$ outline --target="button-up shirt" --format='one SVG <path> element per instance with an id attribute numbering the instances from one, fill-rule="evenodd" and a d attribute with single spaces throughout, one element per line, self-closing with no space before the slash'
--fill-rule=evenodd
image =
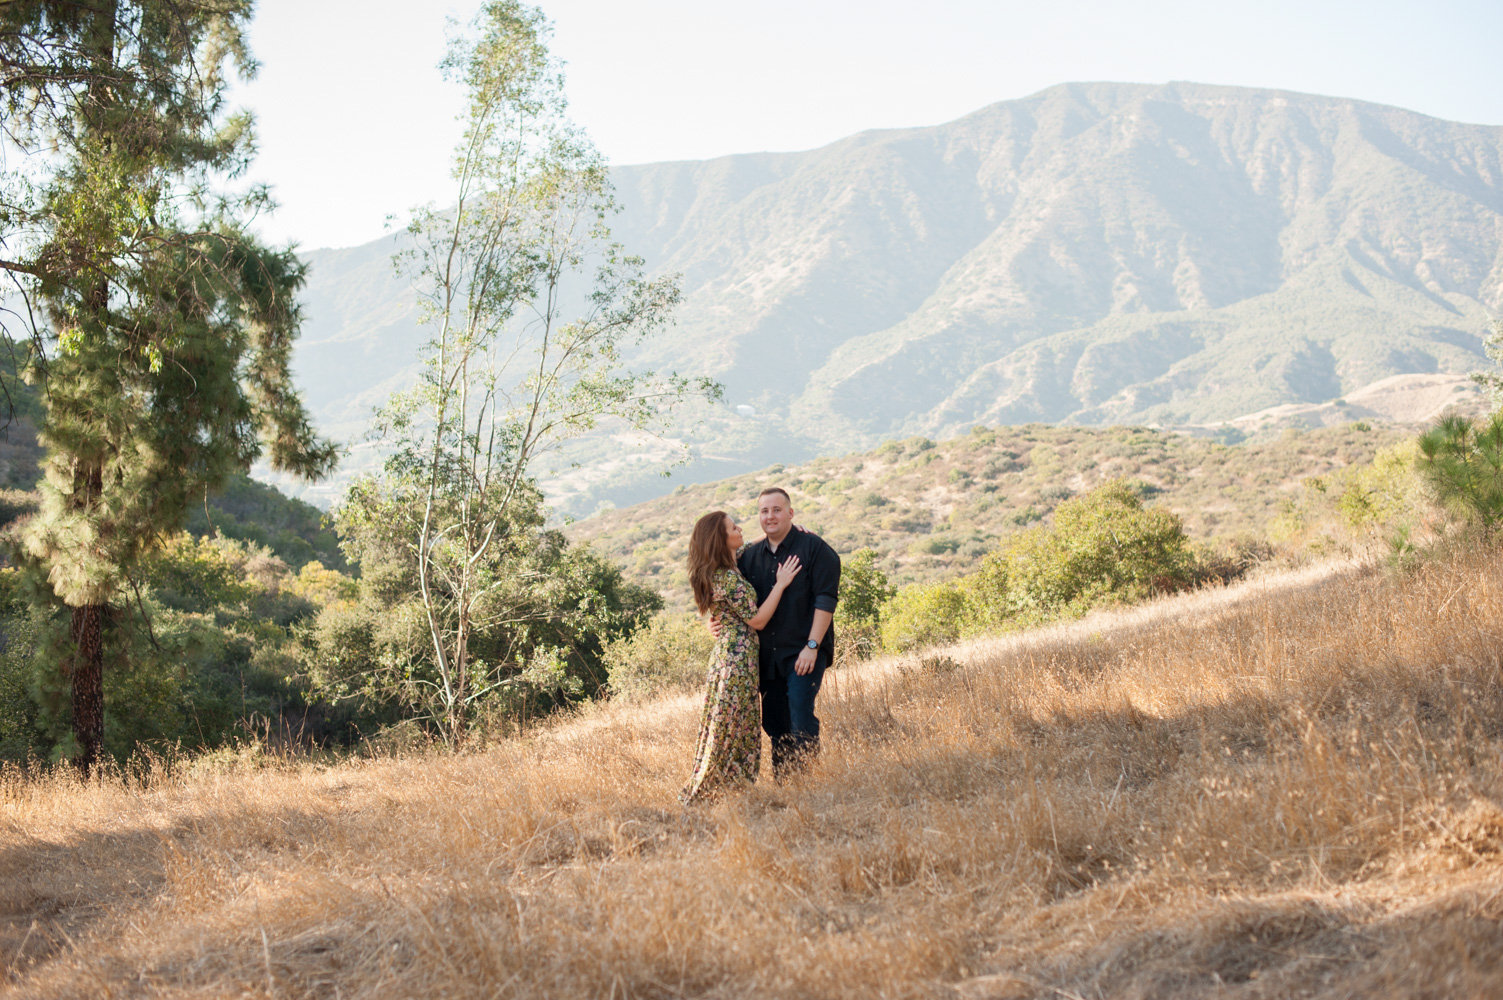
<path id="1" fill-rule="evenodd" d="M 834 613 L 837 604 L 840 574 L 840 559 L 834 550 L 814 533 L 793 526 L 774 552 L 766 537 L 744 547 L 738 557 L 738 569 L 755 589 L 759 604 L 765 600 L 775 586 L 777 566 L 791 555 L 798 555 L 802 569 L 784 591 L 776 610 L 760 634 L 760 671 L 764 680 L 793 673 L 796 659 L 808 642 L 816 609 Z M 826 666 L 833 660 L 834 631 L 833 623 L 822 638 L 818 656 Z"/>

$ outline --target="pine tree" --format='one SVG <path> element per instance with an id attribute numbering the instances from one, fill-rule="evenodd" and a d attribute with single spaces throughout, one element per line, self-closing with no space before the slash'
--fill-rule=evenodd
<path id="1" fill-rule="evenodd" d="M 1476 421 L 1457 414 L 1445 414 L 1419 437 L 1418 469 L 1437 500 L 1451 512 L 1473 522 L 1486 538 L 1493 538 L 1503 519 L 1503 410 Z"/>
<path id="2" fill-rule="evenodd" d="M 102 677 L 115 604 L 139 556 L 184 523 L 188 503 L 268 450 L 273 466 L 314 478 L 332 469 L 333 447 L 317 440 L 291 382 L 288 359 L 300 318 L 295 296 L 305 275 L 292 250 L 268 250 L 246 231 L 247 220 L 270 205 L 265 189 L 231 187 L 252 153 L 251 120 L 224 108 L 227 71 L 254 72 L 243 38 L 251 0 L 11 0 L 0 5 L 0 105 L 8 138 L 24 157 L 0 189 L 0 269 L 9 272 L 26 299 L 32 355 L 28 377 L 46 386 L 47 411 L 41 435 L 46 452 L 42 508 L 23 530 L 22 546 L 71 615 L 66 663 L 71 679 L 77 763 L 86 773 L 98 760 L 104 717 Z"/>

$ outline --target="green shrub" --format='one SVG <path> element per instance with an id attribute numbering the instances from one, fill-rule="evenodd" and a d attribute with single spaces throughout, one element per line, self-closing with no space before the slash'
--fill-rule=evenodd
<path id="1" fill-rule="evenodd" d="M 1390 535 L 1399 531 L 1406 538 L 1414 526 L 1423 519 L 1429 504 L 1419 466 L 1420 453 L 1418 441 L 1413 440 L 1379 450 L 1371 463 L 1345 470 L 1336 478 L 1339 491 L 1335 501 L 1337 510 L 1349 527 Z"/>
<path id="2" fill-rule="evenodd" d="M 603 657 L 612 694 L 635 697 L 665 692 L 695 690 L 704 683 L 708 661 L 714 644 L 714 639 L 704 620 L 696 615 L 659 613 L 629 637 L 612 641 L 606 645 Z"/>
<path id="3" fill-rule="evenodd" d="M 358 596 L 358 581 L 315 560 L 304 565 L 288 583 L 286 590 L 320 608 L 342 601 L 354 601 Z"/>
<path id="4" fill-rule="evenodd" d="M 1018 461 L 1018 454 L 1011 452 L 1004 452 L 1000 455 L 990 458 L 983 466 L 981 472 L 985 478 L 995 478 L 1005 474 L 1018 471 L 1024 467 L 1023 463 Z"/>
<path id="5" fill-rule="evenodd" d="M 946 555 L 956 552 L 960 547 L 960 542 L 956 538 L 940 535 L 915 540 L 909 547 L 909 552 L 920 555 Z"/>
<path id="6" fill-rule="evenodd" d="M 928 513 L 921 510 L 911 510 L 890 514 L 880 519 L 877 526 L 885 530 L 905 534 L 914 534 L 931 530 L 933 522 Z"/>
<path id="7" fill-rule="evenodd" d="M 1166 509 L 1145 507 L 1140 493 L 1122 479 L 1106 483 L 1078 499 L 1062 503 L 1055 512 L 1051 527 L 1063 565 L 1058 579 L 1073 594 L 1090 595 L 1101 594 L 1136 600 L 1157 589 L 1171 589 L 1185 580 L 1189 564 L 1189 541 L 1177 516 Z"/>
<path id="8" fill-rule="evenodd" d="M 882 647 L 889 651 L 900 652 L 953 642 L 959 638 L 966 608 L 966 598 L 960 587 L 950 581 L 927 586 L 912 586 L 901 589 L 883 609 L 881 627 Z"/>
<path id="9" fill-rule="evenodd" d="M 877 565 L 878 553 L 873 548 L 863 548 L 853 553 L 842 562 L 839 608 L 839 614 L 843 624 L 876 628 L 880 623 L 883 607 L 896 593 L 884 571 Z"/>
<path id="10" fill-rule="evenodd" d="M 1177 517 L 1162 508 L 1146 508 L 1139 493 L 1124 480 L 1113 481 L 1057 507 L 1052 524 L 1038 525 L 1010 536 L 1000 550 L 985 558 L 977 572 L 962 580 L 960 588 L 965 597 L 964 634 L 1027 626 L 1079 614 L 1097 604 L 1129 602 L 1188 585 L 1193 579 L 1194 562 L 1188 539 Z"/>
<path id="11" fill-rule="evenodd" d="M 3 644 L 0 648 L 0 761 L 24 761 L 31 757 L 45 758 L 50 745 L 39 728 L 39 707 L 32 691 L 38 670 L 37 656 L 47 632 L 47 617 L 44 612 L 28 610 L 22 603 L 6 599 L 0 625 Z M 0 590 L 8 596 L 14 591 L 16 570 L 0 570 Z"/>
<path id="12" fill-rule="evenodd" d="M 1010 519 L 1011 523 L 1018 526 L 1026 526 L 1042 520 L 1046 512 L 1031 504 L 1025 509 L 1012 515 Z"/>
<path id="13" fill-rule="evenodd" d="M 1040 524 L 1009 536 L 1000 549 L 984 557 L 975 572 L 949 583 L 903 588 L 882 608 L 880 626 L 883 648 L 898 652 L 954 641 L 963 636 L 1028 626 L 1081 613 L 1097 604 L 1129 602 L 1190 585 L 1198 578 L 1196 557 L 1177 517 L 1165 509 L 1145 507 L 1139 490 L 1125 480 L 1114 480 L 1085 495 L 1059 504 L 1051 524 Z M 930 553 L 954 551 L 959 540 L 939 536 L 916 544 Z"/>
<path id="14" fill-rule="evenodd" d="M 880 643 L 883 607 L 896 594 L 885 573 L 877 564 L 878 553 L 874 549 L 864 548 L 853 553 L 842 562 L 837 638 L 840 645 L 836 658 L 850 655 L 862 660 L 870 655 Z"/>

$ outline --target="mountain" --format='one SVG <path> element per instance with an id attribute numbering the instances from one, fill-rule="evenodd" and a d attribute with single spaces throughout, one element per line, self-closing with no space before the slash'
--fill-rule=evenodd
<path id="1" fill-rule="evenodd" d="M 680 272 L 685 296 L 675 329 L 644 347 L 631 362 L 715 375 L 727 388 L 725 406 L 699 407 L 672 436 L 693 458 L 678 480 L 705 481 L 783 461 L 835 454 L 914 434 L 943 438 L 980 424 L 1052 423 L 1205 426 L 1322 406 L 1397 376 L 1455 376 L 1486 363 L 1479 350 L 1490 314 L 1503 306 L 1503 128 L 1453 123 L 1358 100 L 1173 82 L 1167 85 L 1069 84 L 990 106 L 944 126 L 864 132 L 817 150 L 616 168 L 613 174 L 621 207 L 614 234 L 658 272 Z M 395 237 L 355 249 L 312 252 L 305 333 L 296 361 L 301 383 L 321 425 L 345 438 L 359 432 L 372 404 L 411 376 L 417 334 L 412 295 L 388 264 Z M 660 458 L 672 451 L 622 439 L 587 443 L 573 453 L 582 467 L 552 480 L 552 492 L 577 511 L 663 492 Z"/>

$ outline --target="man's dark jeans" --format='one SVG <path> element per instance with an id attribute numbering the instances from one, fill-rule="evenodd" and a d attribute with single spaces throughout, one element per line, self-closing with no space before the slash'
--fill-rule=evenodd
<path id="1" fill-rule="evenodd" d="M 815 712 L 815 700 L 821 685 L 825 667 L 824 657 L 820 657 L 814 670 L 803 676 L 793 673 L 768 679 L 763 684 L 762 718 L 763 728 L 771 739 L 773 771 L 776 780 L 781 780 L 799 770 L 818 753 L 820 724 Z"/>

